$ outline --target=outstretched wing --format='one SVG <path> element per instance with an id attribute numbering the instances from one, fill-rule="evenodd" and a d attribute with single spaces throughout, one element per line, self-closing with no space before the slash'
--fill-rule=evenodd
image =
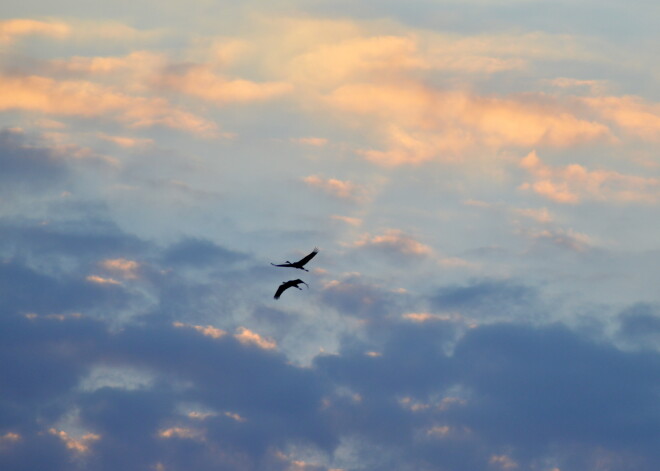
<path id="1" fill-rule="evenodd" d="M 282 283 L 278 288 L 274 296 L 274 299 L 279 299 L 281 295 L 285 290 L 291 286 L 288 282 L 286 283 Z"/>
<path id="2" fill-rule="evenodd" d="M 315 247 L 313 251 L 309 254 L 297 262 L 295 263 L 298 265 L 303 266 L 311 260 L 319 251 L 319 249 Z"/>
<path id="3" fill-rule="evenodd" d="M 275 264 L 271 262 L 272 267 L 273 266 L 280 267 L 289 267 L 292 265 L 288 263 L 280 264 Z"/>

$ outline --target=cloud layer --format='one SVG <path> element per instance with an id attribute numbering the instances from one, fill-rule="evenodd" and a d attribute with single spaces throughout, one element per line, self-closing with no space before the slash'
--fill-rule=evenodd
<path id="1" fill-rule="evenodd" d="M 158 2 L 138 0 L 119 9 L 74 0 L 56 6 L 36 0 L 8 6 L 0 21 L 0 402 L 0 469 L 14 470 L 427 471 L 655 471 L 660 467 L 658 398 L 660 371 L 660 296 L 658 290 L 660 169 L 656 150 L 660 127 L 657 83 L 655 10 L 648 5 L 556 4 L 520 1 L 352 2 Z M 313 246 L 321 249 L 304 271 L 269 265 L 308 253 Z M 301 278 L 309 287 L 274 300 L 273 293 L 282 282 Z"/>

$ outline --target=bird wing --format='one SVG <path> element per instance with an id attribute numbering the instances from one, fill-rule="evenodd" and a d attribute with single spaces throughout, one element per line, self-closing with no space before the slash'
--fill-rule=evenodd
<path id="1" fill-rule="evenodd" d="M 282 283 L 278 288 L 274 296 L 274 299 L 279 299 L 282 293 L 291 286 L 288 282 L 286 283 Z"/>
<path id="2" fill-rule="evenodd" d="M 314 248 L 314 250 L 309 254 L 297 262 L 295 263 L 301 265 L 299 266 L 303 266 L 307 263 L 319 252 L 319 248 Z"/>

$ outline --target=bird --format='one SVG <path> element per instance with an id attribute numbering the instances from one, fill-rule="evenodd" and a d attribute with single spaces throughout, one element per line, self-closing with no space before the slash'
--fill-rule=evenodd
<path id="1" fill-rule="evenodd" d="M 295 287 L 300 290 L 303 290 L 298 285 L 302 283 L 309 287 L 304 281 L 300 279 L 295 279 L 297 280 L 290 280 L 282 283 L 278 288 L 274 296 L 274 299 L 279 299 L 282 293 L 287 289 L 291 287 Z"/>
<path id="2" fill-rule="evenodd" d="M 307 263 L 319 252 L 319 249 L 315 247 L 313 251 L 309 254 L 298 261 L 293 263 L 288 261 L 282 264 L 275 264 L 271 262 L 271 265 L 278 267 L 288 267 L 300 269 L 306 271 L 310 271 L 304 268 L 304 266 Z"/>

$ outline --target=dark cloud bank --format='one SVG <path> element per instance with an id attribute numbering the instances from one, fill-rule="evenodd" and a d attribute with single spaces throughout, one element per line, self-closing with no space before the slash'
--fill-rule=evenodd
<path id="1" fill-rule="evenodd" d="M 3 218 L 0 227 L 0 470 L 157 470 L 425 470 L 654 471 L 660 468 L 660 355 L 654 347 L 660 328 L 657 307 L 639 304 L 620 314 L 616 339 L 633 348 L 623 350 L 610 341 L 594 339 L 563 325 L 535 322 L 536 290 L 509 283 L 482 281 L 463 286 L 443 287 L 426 301 L 437 311 L 448 306 L 484 320 L 508 310 L 528 312 L 524 322 L 500 322 L 469 327 L 448 319 L 416 323 L 380 314 L 392 309 L 392 294 L 355 283 L 332 287 L 312 299 L 347 316 L 361 317 L 374 327 L 345 337 L 338 354 L 320 354 L 307 366 L 294 366 L 283 352 L 245 341 L 231 332 L 207 331 L 195 316 L 207 308 L 203 299 L 233 290 L 232 280 L 266 280 L 250 257 L 199 239 L 186 239 L 166 247 L 128 235 L 101 218 L 60 221 L 45 226 L 27 219 Z M 2 162 L 9 161 L 16 175 L 38 175 L 53 164 L 45 150 L 31 149 L 26 162 L 15 162 L 25 149 L 4 134 Z M 101 270 L 98 261 L 121 258 L 140 262 L 135 278 Z M 232 317 L 231 305 L 221 305 L 215 312 L 218 326 Z M 104 380 L 100 370 L 125 375 L 124 380 Z M 256 302 L 257 319 L 272 311 Z M 373 300 L 367 309 L 362 303 L 365 292 Z M 222 270 L 212 271 L 214 262 L 224 265 Z"/>
<path id="2" fill-rule="evenodd" d="M 135 296 L 123 285 L 99 285 L 86 281 L 81 272 L 55 273 L 52 267 L 37 267 L 24 258 L 9 255 L 0 263 L 0 385 L 0 468 L 11 470 L 59 469 L 130 470 L 146 469 L 247 470 L 320 469 L 427 470 L 521 469 L 542 470 L 655 470 L 660 464 L 658 442 L 660 431 L 660 355 L 650 348 L 627 352 L 605 342 L 596 342 L 564 326 L 505 323 L 478 326 L 466 330 L 449 321 L 417 323 L 390 320 L 380 324 L 378 334 L 347 338 L 339 354 L 317 356 L 309 367 L 291 365 L 284 353 L 250 344 L 228 334 L 214 338 L 187 324 L 173 324 L 173 315 L 153 308 L 132 318 L 120 328 L 113 327 L 112 313 L 130 306 Z M 620 336 L 628 340 L 637 335 L 647 337 L 660 320 L 650 308 L 637 308 L 621 315 Z M 98 367 L 140 371 L 151 380 L 138 386 L 103 384 L 82 386 Z M 154 260 L 206 264 L 197 253 L 206 246 L 187 242 L 160 250 L 151 246 Z M 471 295 L 486 315 L 489 305 L 482 299 L 498 287 L 490 284 L 481 287 L 444 289 L 435 301 L 466 303 Z M 76 423 L 65 438 L 57 434 L 73 413 Z M 520 299 L 521 292 L 506 285 L 497 295 Z M 154 267 L 150 283 L 168 285 Z M 304 462 L 294 452 L 301 449 L 314 451 Z M 223 257 L 224 251 L 213 249 L 209 253 Z M 353 303 L 347 301 L 338 307 L 350 309 Z M 57 244 L 52 250 L 66 255 Z M 89 432 L 98 438 L 84 439 Z"/>

